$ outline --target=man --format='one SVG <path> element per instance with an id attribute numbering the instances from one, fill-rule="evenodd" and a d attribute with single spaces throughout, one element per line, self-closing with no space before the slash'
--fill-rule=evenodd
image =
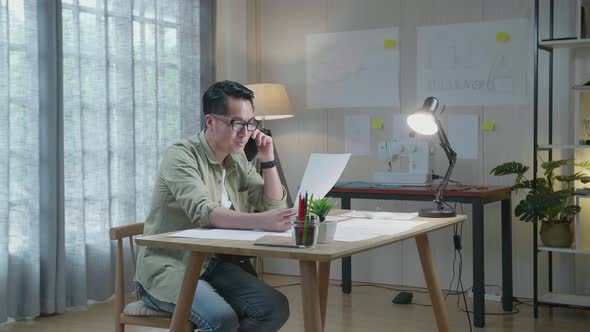
<path id="1" fill-rule="evenodd" d="M 161 164 L 153 193 L 150 212 L 145 222 L 144 234 L 149 235 L 192 228 L 259 229 L 269 231 L 287 231 L 290 227 L 290 217 L 295 214 L 295 210 L 285 208 L 286 193 L 281 183 L 275 166 L 272 139 L 256 129 L 257 121 L 254 117 L 253 92 L 239 83 L 224 81 L 213 84 L 203 95 L 203 108 L 206 128 L 194 136 L 181 140 L 168 149 Z M 238 265 L 226 262 L 214 256 L 208 256 L 202 269 L 191 311 L 190 319 L 200 331 L 276 331 L 288 320 L 289 310 L 287 298 L 278 291 L 241 269 Z M 139 252 L 136 278 L 138 282 L 141 299 L 147 306 L 173 313 L 186 266 L 187 252 L 142 247 Z M 259 150 L 258 155 L 263 171 L 263 178 L 246 159 L 243 149 L 250 138 L 254 139 Z M 249 213 L 251 207 L 263 213 Z"/>

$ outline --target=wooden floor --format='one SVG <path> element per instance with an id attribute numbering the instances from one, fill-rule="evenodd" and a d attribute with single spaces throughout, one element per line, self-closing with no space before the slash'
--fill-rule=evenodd
<path id="1" fill-rule="evenodd" d="M 391 303 L 391 298 L 399 292 L 378 287 L 354 286 L 351 295 L 343 295 L 337 285 L 338 281 L 334 281 L 330 288 L 329 292 L 326 327 L 326 331 L 404 331 L 411 332 L 435 330 L 434 317 L 431 308 L 417 305 L 397 305 Z M 491 331 L 547 331 L 589 331 L 590 321 L 590 311 L 561 308 L 541 308 L 539 320 L 533 319 L 532 306 L 525 304 L 518 305 L 519 314 L 503 316 L 486 315 L 486 328 L 473 330 L 478 332 Z M 71 310 L 62 315 L 38 318 L 32 321 L 21 322 L 0 331 L 21 332 L 72 332 L 76 331 L 93 332 L 113 331 L 113 315 L 111 303 L 99 303 L 80 310 Z M 290 319 L 281 331 L 287 332 L 303 331 L 303 324 L 301 304 L 301 293 L 298 285 L 278 287 L 289 298 L 291 313 Z M 466 315 L 456 307 L 457 296 L 449 296 L 446 300 L 452 331 L 469 331 Z M 281 285 L 299 282 L 298 278 L 285 276 L 267 275 L 265 280 L 272 285 Z M 126 332 L 161 332 L 165 330 L 151 328 L 129 327 Z M 428 294 L 414 293 L 414 303 L 428 304 Z M 500 304 L 493 302 L 486 302 L 486 309 L 490 312 L 501 312 Z"/>

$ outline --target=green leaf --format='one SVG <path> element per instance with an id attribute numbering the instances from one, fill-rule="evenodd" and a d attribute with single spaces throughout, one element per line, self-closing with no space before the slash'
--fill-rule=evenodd
<path id="1" fill-rule="evenodd" d="M 565 160 L 554 160 L 543 162 L 541 165 L 542 168 L 545 169 L 544 175 L 552 182 L 551 178 L 554 171 L 556 169 L 563 166 L 573 163 L 573 160 L 569 159 Z"/>
<path id="2" fill-rule="evenodd" d="M 581 207 L 577 205 L 570 205 L 563 208 L 563 210 L 562 215 L 571 215 L 572 217 L 579 213 L 581 211 Z"/>
<path id="3" fill-rule="evenodd" d="M 590 176 L 584 174 L 580 172 L 578 172 L 573 174 L 567 175 L 561 175 L 555 176 L 555 179 L 562 182 L 568 182 L 568 183 L 576 181 L 581 181 L 582 183 L 586 183 L 590 182 Z"/>
<path id="4" fill-rule="evenodd" d="M 563 160 L 554 160 L 543 162 L 541 165 L 542 168 L 548 171 L 552 171 L 558 168 L 572 163 L 574 161 L 570 159 L 565 159 Z"/>
<path id="5" fill-rule="evenodd" d="M 561 192 L 530 192 L 517 206 L 515 209 L 515 215 L 525 222 L 544 220 L 555 218 L 562 211 L 563 193 Z"/>
<path id="6" fill-rule="evenodd" d="M 577 163 L 574 165 L 580 167 L 586 170 L 589 170 L 590 172 L 590 161 L 582 161 L 584 162 Z"/>
<path id="7" fill-rule="evenodd" d="M 335 206 L 335 202 L 330 199 L 331 198 L 326 197 L 325 198 L 314 200 L 311 207 L 311 212 L 315 214 L 320 218 L 325 217 L 329 214 L 330 210 Z"/>
<path id="8" fill-rule="evenodd" d="M 545 179 L 543 178 L 538 178 L 535 180 L 526 180 L 519 183 L 516 183 L 512 188 L 513 190 L 524 189 L 533 189 L 533 185 L 536 184 L 537 189 L 539 190 L 542 188 L 546 187 L 547 183 Z"/>
<path id="9" fill-rule="evenodd" d="M 555 176 L 555 179 L 562 182 L 572 182 L 576 180 L 577 180 L 577 174 L 571 174 L 569 175 L 559 175 Z"/>
<path id="10" fill-rule="evenodd" d="M 490 171 L 490 174 L 493 174 L 495 176 L 500 176 L 514 174 L 521 176 L 528 171 L 529 167 L 522 164 L 523 163 L 516 162 L 512 161 L 514 162 L 508 162 L 500 165 L 496 167 Z"/>

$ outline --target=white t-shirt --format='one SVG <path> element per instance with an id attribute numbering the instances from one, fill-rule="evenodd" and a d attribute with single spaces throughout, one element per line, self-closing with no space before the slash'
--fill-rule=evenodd
<path id="1" fill-rule="evenodd" d="M 225 185 L 226 170 L 222 169 L 221 191 L 221 206 L 224 208 L 229 209 L 232 205 L 226 190 Z"/>

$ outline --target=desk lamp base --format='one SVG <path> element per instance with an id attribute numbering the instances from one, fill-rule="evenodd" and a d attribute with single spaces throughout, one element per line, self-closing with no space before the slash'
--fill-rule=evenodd
<path id="1" fill-rule="evenodd" d="M 455 217 L 457 212 L 453 209 L 437 208 L 430 208 L 426 209 L 422 209 L 418 212 L 420 217 L 433 218 L 448 218 Z"/>

